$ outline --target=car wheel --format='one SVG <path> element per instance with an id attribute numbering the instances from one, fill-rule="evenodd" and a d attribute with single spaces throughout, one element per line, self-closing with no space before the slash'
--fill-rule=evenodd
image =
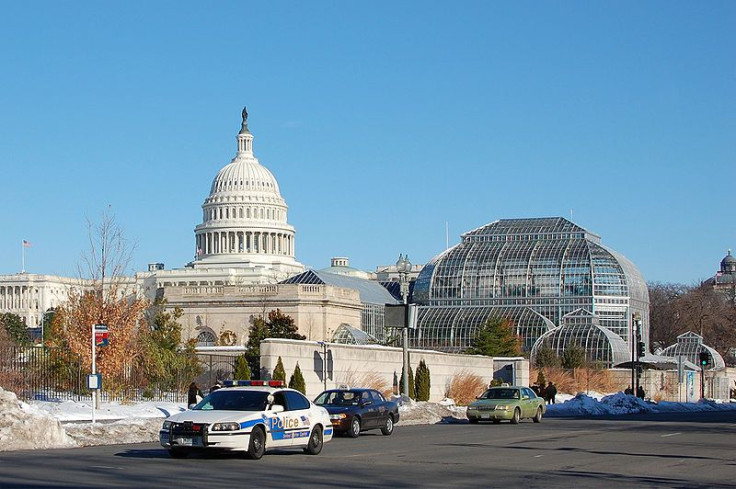
<path id="1" fill-rule="evenodd" d="M 180 448 L 172 448 L 168 449 L 168 451 L 169 455 L 173 458 L 185 458 L 189 455 L 189 451 L 188 449 Z"/>
<path id="2" fill-rule="evenodd" d="M 511 420 L 510 420 L 512 424 L 518 424 L 520 420 L 521 416 L 520 411 L 518 408 L 514 410 L 513 418 L 512 416 Z"/>
<path id="3" fill-rule="evenodd" d="M 266 438 L 264 430 L 260 427 L 255 427 L 252 431 L 250 435 L 250 439 L 247 454 L 249 458 L 257 460 L 261 458 L 264 455 L 266 447 Z"/>
<path id="4" fill-rule="evenodd" d="M 347 432 L 348 436 L 354 438 L 358 437 L 360 433 L 361 429 L 361 424 L 360 419 L 356 416 L 355 415 L 352 419 L 350 426 Z"/>
<path id="5" fill-rule="evenodd" d="M 315 426 L 310 436 L 309 441 L 307 445 L 304 449 L 304 452 L 312 455 L 316 455 L 320 453 L 323 447 L 323 434 L 321 426 Z"/>
<path id="6" fill-rule="evenodd" d="M 476 418 L 468 418 L 469 423 L 472 424 L 476 424 L 480 421 Z"/>
<path id="7" fill-rule="evenodd" d="M 383 435 L 390 436 L 393 432 L 394 428 L 394 424 L 392 415 L 388 415 L 385 422 L 384 426 L 381 428 L 381 432 Z"/>
<path id="8" fill-rule="evenodd" d="M 533 421 L 536 423 L 540 423 L 542 420 L 543 412 L 542 414 L 542 409 L 543 408 L 539 407 L 534 417 L 533 416 Z"/>

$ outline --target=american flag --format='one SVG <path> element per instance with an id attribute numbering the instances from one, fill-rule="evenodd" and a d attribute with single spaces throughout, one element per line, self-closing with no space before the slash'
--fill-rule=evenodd
<path id="1" fill-rule="evenodd" d="M 32 245 L 29 241 L 25 240 L 22 241 L 23 247 L 27 248 L 32 246 Z"/>

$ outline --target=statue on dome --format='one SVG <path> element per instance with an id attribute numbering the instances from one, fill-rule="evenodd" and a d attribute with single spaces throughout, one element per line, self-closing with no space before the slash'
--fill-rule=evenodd
<path id="1" fill-rule="evenodd" d="M 243 110 L 242 111 L 242 117 L 243 123 L 247 122 L 248 114 L 247 109 L 248 108 L 244 106 Z"/>

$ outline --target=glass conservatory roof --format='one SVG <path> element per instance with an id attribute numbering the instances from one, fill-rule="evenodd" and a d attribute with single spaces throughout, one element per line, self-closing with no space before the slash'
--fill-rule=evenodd
<path id="1" fill-rule="evenodd" d="M 370 344 L 377 344 L 378 342 L 374 337 L 367 333 L 346 323 L 342 323 L 334 332 L 332 342 L 336 343 L 345 344 L 361 345 Z"/>
<path id="2" fill-rule="evenodd" d="M 333 286 L 353 289 L 358 291 L 360 295 L 360 299 L 363 304 L 394 304 L 399 302 L 391 293 L 378 282 L 357 277 L 331 273 L 323 271 L 309 270 L 281 282 L 284 284 L 312 284 L 329 285 Z"/>
<path id="3" fill-rule="evenodd" d="M 660 353 L 663 356 L 676 357 L 683 357 L 687 360 L 695 364 L 699 364 L 699 354 L 703 351 L 707 351 L 710 355 L 712 362 L 708 369 L 721 369 L 725 367 L 725 362 L 722 356 L 713 348 L 703 344 L 703 337 L 693 332 L 687 332 L 677 336 L 677 343 L 666 348 Z"/>
<path id="4" fill-rule="evenodd" d="M 579 309 L 563 317 L 563 325 L 544 334 L 537 340 L 532 351 L 533 358 L 541 347 L 551 348 L 559 356 L 570 345 L 576 345 L 584 348 L 588 355 L 590 361 L 602 363 L 609 367 L 622 363 L 630 359 L 630 354 L 626 342 L 618 335 L 600 325 L 597 317 L 586 310 Z"/>

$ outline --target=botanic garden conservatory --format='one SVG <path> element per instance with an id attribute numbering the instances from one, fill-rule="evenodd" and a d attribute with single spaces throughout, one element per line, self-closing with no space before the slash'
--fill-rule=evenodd
<path id="1" fill-rule="evenodd" d="M 419 304 L 419 317 L 413 340 L 413 346 L 455 352 L 469 347 L 476 330 L 490 317 L 511 318 L 522 341 L 522 351 L 531 353 L 535 342 L 547 332 L 559 339 L 546 343 L 560 353 L 568 345 L 573 343 L 586 349 L 589 360 L 612 366 L 630 352 L 633 316 L 640 317 L 642 340 L 648 343 L 648 290 L 642 275 L 628 259 L 602 244 L 600 237 L 566 219 L 557 217 L 499 220 L 464 234 L 460 243 L 432 259 L 417 278 L 413 293 L 413 302 Z"/>

